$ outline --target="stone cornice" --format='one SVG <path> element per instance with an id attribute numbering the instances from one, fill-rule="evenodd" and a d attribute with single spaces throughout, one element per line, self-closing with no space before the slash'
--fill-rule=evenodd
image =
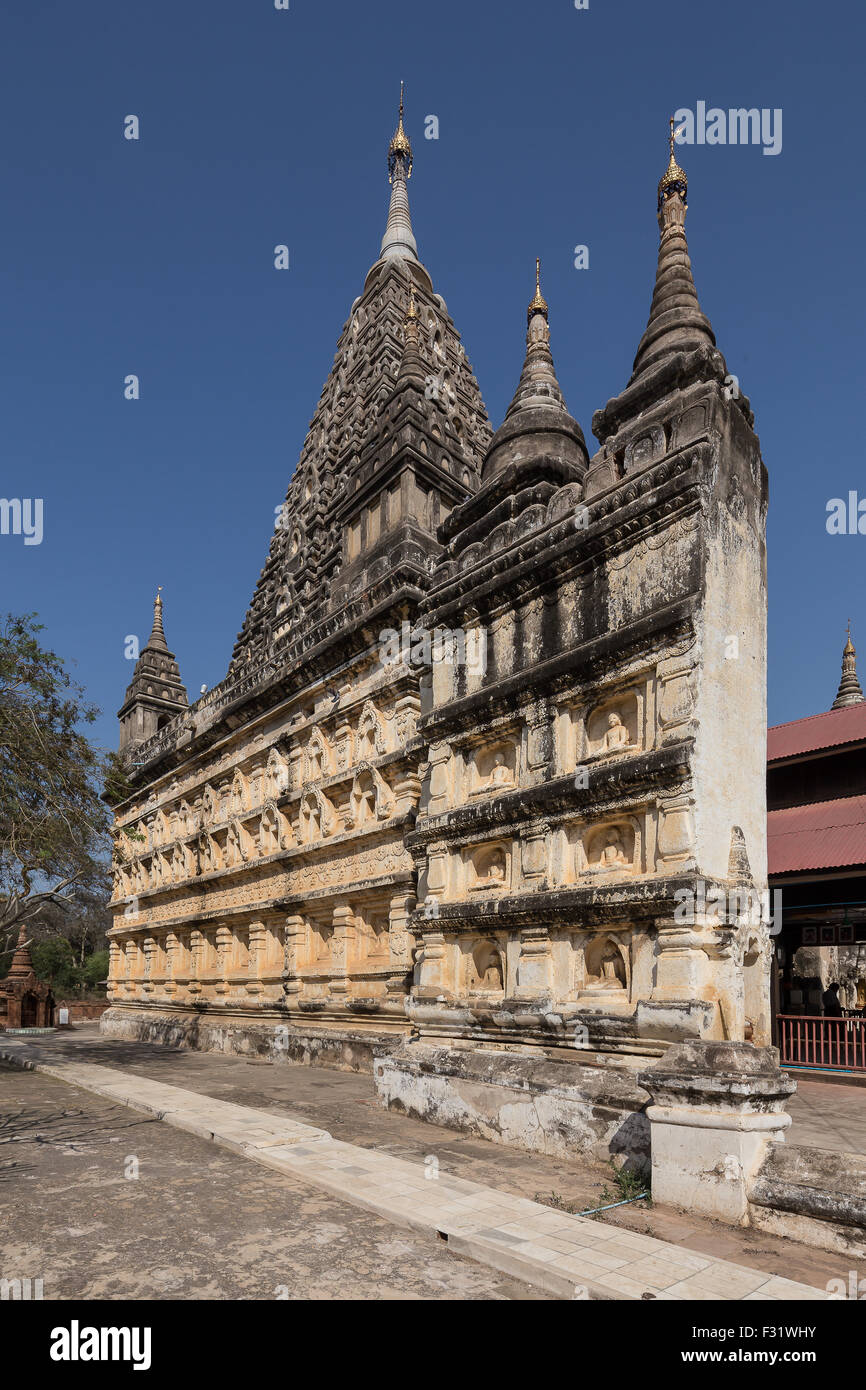
<path id="1" fill-rule="evenodd" d="M 694 874 L 677 876 L 628 879 L 602 886 L 571 886 L 557 889 L 535 887 L 522 893 L 509 893 L 471 901 L 441 902 L 436 917 L 427 916 L 423 906 L 411 914 L 410 929 L 420 935 L 452 931 L 469 930 L 494 933 L 504 930 L 523 930 L 543 924 L 548 930 L 592 928 L 600 924 L 623 923 L 652 926 L 656 920 L 671 917 L 678 901 L 675 896 L 676 890 L 694 890 Z"/>
<path id="2" fill-rule="evenodd" d="M 536 786 L 517 789 L 453 808 L 433 816 L 420 817 L 406 839 L 408 849 L 418 850 L 435 841 L 445 839 L 451 844 L 493 831 L 516 833 L 534 817 L 553 820 L 580 819 L 588 813 L 601 814 L 616 806 L 626 812 L 633 805 L 667 791 L 663 781 L 680 780 L 688 777 L 694 741 L 690 738 L 652 751 L 586 765 L 592 785 L 582 788 L 576 787 L 574 773 L 554 777 Z M 593 778 L 594 771 L 602 782 L 604 795 Z"/>

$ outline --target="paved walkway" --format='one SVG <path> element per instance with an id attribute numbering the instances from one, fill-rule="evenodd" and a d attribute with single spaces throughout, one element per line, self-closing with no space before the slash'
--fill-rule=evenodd
<path id="1" fill-rule="evenodd" d="M 831 1083 L 797 1076 L 798 1089 L 788 1106 L 793 1122 L 787 1137 L 787 1142 L 837 1151 L 866 1154 L 866 1087 Z"/>
<path id="2" fill-rule="evenodd" d="M 0 1061 L 0 1278 L 42 1280 L 41 1295 L 47 1301 L 139 1300 L 494 1301 L 549 1300 L 550 1296 L 476 1262 L 453 1255 L 444 1244 L 390 1222 L 294 1176 L 261 1165 L 142 1113 L 39 1073 Z"/>
<path id="3" fill-rule="evenodd" d="M 690 1300 L 812 1300 L 826 1298 L 824 1289 L 730 1261 L 600 1221 L 567 1213 L 522 1196 L 442 1171 L 435 1157 L 422 1164 L 334 1137 L 328 1130 L 270 1110 L 214 1098 L 200 1089 L 189 1089 L 85 1059 L 88 1054 L 117 1060 L 129 1046 L 91 1037 L 33 1041 L 5 1037 L 2 1055 L 233 1151 L 261 1165 L 295 1177 L 398 1224 L 448 1243 L 448 1248 L 556 1296 L 568 1298 Z M 148 1052 L 151 1067 L 178 1054 L 155 1048 Z M 311 1073 L 311 1069 L 282 1065 L 273 1071 L 286 1074 Z M 343 1075 L 316 1071 L 313 1079 Z"/>

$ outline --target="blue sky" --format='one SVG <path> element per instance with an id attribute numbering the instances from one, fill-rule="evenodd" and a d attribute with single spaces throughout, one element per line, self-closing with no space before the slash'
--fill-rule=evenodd
<path id="1" fill-rule="evenodd" d="M 105 715 L 97 730 L 106 746 L 116 746 L 115 714 L 131 675 L 123 638 L 148 635 L 156 583 L 164 585 L 166 632 L 191 696 L 222 679 L 344 320 L 378 251 L 387 205 L 386 147 L 394 127 L 400 78 L 406 79 L 407 125 L 417 156 L 410 191 L 418 249 L 461 332 L 494 425 L 500 422 L 519 375 L 535 255 L 541 255 L 557 368 L 567 402 L 589 438 L 592 413 L 625 385 L 649 309 L 656 258 L 655 187 L 666 162 L 667 115 L 682 106 L 782 108 L 783 146 L 775 157 L 754 146 L 691 146 L 678 151 L 690 181 L 687 229 L 698 292 L 730 367 L 751 399 L 770 477 L 770 722 L 830 707 L 849 615 L 866 664 L 865 537 L 827 535 L 827 500 L 866 488 L 860 409 L 864 368 L 862 7 L 763 0 L 687 6 L 670 0 L 593 0 L 580 12 L 570 0 L 436 5 L 295 0 L 282 12 L 268 0 L 148 0 L 147 6 L 96 0 L 84 5 L 7 0 L 0 25 L 0 496 L 45 499 L 42 545 L 0 535 L 0 608 L 40 612 L 47 642 L 69 661 Z M 272 268 L 276 243 L 290 246 L 290 271 Z M 140 376 L 141 400 L 123 400 L 126 374 Z M 140 140 L 123 139 L 125 115 L 139 115 Z M 439 116 L 439 140 L 424 140 L 424 116 Z M 573 268 L 575 245 L 589 246 L 589 270 Z"/>

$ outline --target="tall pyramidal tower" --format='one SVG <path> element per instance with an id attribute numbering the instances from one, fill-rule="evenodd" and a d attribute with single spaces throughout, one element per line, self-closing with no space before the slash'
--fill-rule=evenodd
<path id="1" fill-rule="evenodd" d="M 342 332 L 224 681 L 189 708 L 180 689 L 167 692 L 175 707 L 156 710 L 141 662 L 121 713 L 121 747 L 134 747 L 133 794 L 117 808 L 117 883 L 110 978 L 116 1028 L 186 1037 L 194 1020 L 199 1037 L 230 1015 L 239 1028 L 252 1007 L 270 1023 L 324 1030 L 322 1049 L 358 1060 L 372 1039 L 409 1029 L 403 1002 L 411 984 L 412 942 L 406 926 L 414 900 L 413 864 L 403 839 L 417 809 L 423 753 L 417 732 L 423 668 L 391 640 L 411 630 L 441 549 L 436 532 L 453 508 L 476 490 L 491 431 L 481 394 L 451 318 L 419 256 L 407 197 L 414 162 L 400 92 L 399 118 L 386 155 L 391 198 L 380 249 Z"/>
<path id="2" fill-rule="evenodd" d="M 321 623 L 367 608 L 365 583 L 389 573 L 386 589 L 398 578 L 413 588 L 426 565 L 437 526 L 455 503 L 477 487 L 480 463 L 491 433 L 480 391 L 444 302 L 419 258 L 410 215 L 408 187 L 413 165 L 412 149 L 404 128 L 402 89 L 399 122 L 388 151 L 390 204 L 380 252 L 345 325 L 302 450 L 257 588 L 236 644 L 229 674 L 232 678 L 296 644 L 301 634 L 310 647 Z"/>

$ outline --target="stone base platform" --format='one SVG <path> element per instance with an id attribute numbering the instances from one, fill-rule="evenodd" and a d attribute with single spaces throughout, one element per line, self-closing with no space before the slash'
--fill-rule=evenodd
<path id="1" fill-rule="evenodd" d="M 133 1008 L 113 1005 L 99 1019 L 100 1032 L 109 1037 L 207 1051 L 330 1067 L 341 1070 L 371 1072 L 377 1055 L 393 1049 L 401 1034 L 396 1030 L 389 1033 L 360 1024 L 357 1028 L 317 1028 L 290 1021 L 276 1013 L 269 1019 L 235 1012 L 219 1014 L 196 1010 L 169 1010 Z"/>
<path id="2" fill-rule="evenodd" d="M 604 1161 L 612 1157 L 637 1171 L 649 1167 L 650 1127 L 645 1112 L 650 1096 L 637 1082 L 637 1072 L 643 1060 L 612 1059 L 609 1055 L 595 1066 L 589 1061 L 556 1061 L 546 1057 L 475 1048 L 466 1050 L 409 1041 L 376 1059 L 373 1072 L 377 1091 L 383 1106 L 432 1123 L 465 1131 L 505 1145 L 562 1157 L 584 1152 Z"/>
<path id="3" fill-rule="evenodd" d="M 749 1217 L 751 1226 L 860 1260 L 866 1259 L 866 1156 L 847 1152 L 842 1153 L 785 1143 L 772 1145 L 749 1190 Z"/>

